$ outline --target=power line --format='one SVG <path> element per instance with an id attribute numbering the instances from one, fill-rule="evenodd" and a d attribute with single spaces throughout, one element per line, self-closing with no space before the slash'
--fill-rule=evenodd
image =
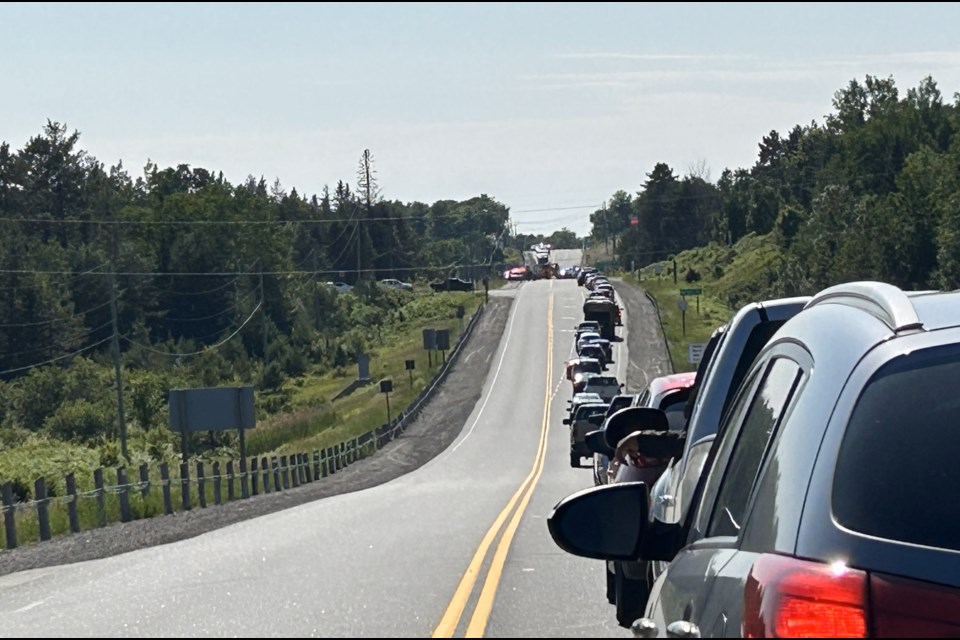
<path id="1" fill-rule="evenodd" d="M 26 323 L 8 323 L 0 324 L 0 328 L 11 328 L 34 327 L 67 322 L 75 319 L 82 315 L 85 315 L 106 307 L 110 305 L 110 301 L 106 302 L 81 312 L 72 312 L 72 316 L 41 321 Z"/>
<path id="2" fill-rule="evenodd" d="M 170 357 L 187 357 L 201 354 L 212 349 L 216 349 L 225 344 L 238 334 L 253 318 L 261 307 L 263 303 L 258 303 L 246 320 L 229 336 L 221 341 L 213 345 L 209 345 L 198 351 L 186 353 L 171 353 L 158 350 L 148 345 L 145 345 L 132 339 L 125 335 L 122 336 L 124 340 L 130 343 L 145 350 Z"/>
<path id="3" fill-rule="evenodd" d="M 200 292 L 193 292 L 173 291 L 169 292 L 174 295 L 187 296 L 195 296 L 210 295 L 228 287 L 238 281 L 242 277 L 238 275 L 228 282 L 224 284 L 209 290 Z"/>
<path id="4" fill-rule="evenodd" d="M 243 302 L 247 300 L 259 291 L 259 285 L 241 297 L 236 303 L 227 308 L 207 316 L 192 318 L 172 318 L 165 316 L 154 316 L 153 320 L 176 322 L 197 322 L 209 320 L 226 314 L 239 308 Z"/>
<path id="5" fill-rule="evenodd" d="M 44 347 L 29 349 L 11 353 L 4 353 L 2 358 L 7 359 L 26 354 L 35 353 L 40 353 L 48 350 L 49 346 Z M 113 322 L 108 322 L 93 329 L 87 330 L 86 333 L 88 338 L 92 335 L 111 325 Z"/>
<path id="6" fill-rule="evenodd" d="M 357 218 L 355 215 L 349 218 L 310 218 L 275 220 L 121 220 L 114 219 L 104 220 L 91 220 L 71 218 L 38 218 L 0 217 L 0 222 L 46 224 L 77 224 L 121 226 L 150 225 L 194 225 L 205 226 L 228 225 L 271 225 L 280 226 L 292 224 L 322 224 L 364 222 L 390 222 L 431 219 L 458 218 L 464 217 L 465 212 L 458 213 L 387 216 L 367 217 Z M 578 205 L 572 206 L 511 210 L 507 209 L 504 213 L 526 213 L 573 210 L 594 208 L 596 205 Z M 477 214 L 481 212 L 471 210 L 467 212 Z"/>
<path id="7" fill-rule="evenodd" d="M 378 268 L 372 267 L 363 269 L 298 270 L 266 271 L 201 272 L 116 272 L 116 276 L 148 276 L 152 277 L 171 276 L 194 277 L 229 276 L 256 276 L 263 275 L 267 276 L 322 275 L 345 273 L 369 273 L 385 270 Z M 398 267 L 393 270 L 406 272 L 421 271 L 437 271 L 451 268 L 456 266 L 465 267 L 476 267 L 489 266 L 489 263 L 462 264 L 452 263 L 448 265 L 436 266 L 422 266 Z M 0 274 L 34 274 L 69 275 L 75 273 L 71 271 L 55 270 L 20 270 L 0 269 Z"/>
<path id="8" fill-rule="evenodd" d="M 26 366 L 0 371 L 0 375 L 4 375 L 19 372 L 54 363 L 80 354 L 91 350 L 111 340 L 113 336 L 110 336 L 88 346 L 68 354 L 42 362 L 36 363 Z"/>

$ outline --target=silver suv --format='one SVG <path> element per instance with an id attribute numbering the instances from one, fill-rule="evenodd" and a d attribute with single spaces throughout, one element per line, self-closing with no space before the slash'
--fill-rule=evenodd
<path id="1" fill-rule="evenodd" d="M 749 369 L 723 421 L 681 523 L 649 522 L 647 488 L 641 483 L 597 487 L 562 501 L 548 520 L 551 532 L 561 548 L 590 558 L 670 560 L 669 565 L 653 586 L 643 618 L 633 624 L 636 635 L 649 638 L 664 632 L 671 637 L 773 637 L 802 634 L 806 637 L 960 637 L 960 482 L 955 455 L 960 448 L 960 396 L 954 391 L 960 375 L 960 293 L 905 292 L 884 283 L 860 282 L 824 289 L 774 335 Z M 602 523 L 596 514 L 619 509 L 625 517 Z"/>

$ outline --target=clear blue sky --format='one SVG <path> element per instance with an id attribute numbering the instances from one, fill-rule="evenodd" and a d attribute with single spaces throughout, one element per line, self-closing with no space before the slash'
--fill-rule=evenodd
<path id="1" fill-rule="evenodd" d="M 707 166 L 714 180 L 723 168 L 752 165 L 761 135 L 823 118 L 831 110 L 832 94 L 853 78 L 893 75 L 902 92 L 932 74 L 948 101 L 960 88 L 960 5 L 927 3 L 785 4 L 575 4 L 469 5 L 454 4 L 224 5 L 0 4 L 0 138 L 18 149 L 51 118 L 81 131 L 81 146 L 109 166 L 120 160 L 136 176 L 149 158 L 162 166 L 184 163 L 222 171 L 234 182 L 253 174 L 309 194 L 341 179 L 353 182 L 362 150 L 372 150 L 383 195 L 389 199 L 432 201 L 487 193 L 512 207 L 523 231 L 548 231 L 564 225 L 586 233 L 590 209 L 563 210 L 578 205 L 598 206 L 617 189 L 636 191 L 656 161 L 668 162 L 681 176 L 696 164 Z"/>

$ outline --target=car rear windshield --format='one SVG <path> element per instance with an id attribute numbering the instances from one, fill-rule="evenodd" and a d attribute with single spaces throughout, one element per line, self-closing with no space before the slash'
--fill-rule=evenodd
<path id="1" fill-rule="evenodd" d="M 839 523 L 852 530 L 886 539 L 960 551 L 960 477 L 957 454 L 960 449 L 960 396 L 955 389 L 960 376 L 960 345 L 911 352 L 888 363 L 875 374 L 859 399 L 848 424 L 838 457 L 833 486 L 833 511 Z"/>

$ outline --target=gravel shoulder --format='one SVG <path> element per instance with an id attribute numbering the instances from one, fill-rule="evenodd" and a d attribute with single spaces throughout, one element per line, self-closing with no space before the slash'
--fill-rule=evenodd
<path id="1" fill-rule="evenodd" d="M 625 321 L 628 325 L 627 346 L 628 352 L 627 389 L 628 393 L 639 393 L 647 387 L 653 378 L 673 373 L 665 342 L 661 330 L 657 309 L 642 289 L 618 279 L 613 279 L 613 286 L 625 310 Z"/>
<path id="2" fill-rule="evenodd" d="M 459 435 L 481 394 L 483 385 L 504 332 L 513 298 L 505 296 L 491 296 L 483 314 L 443 384 L 403 435 L 370 457 L 357 462 L 335 475 L 297 488 L 188 512 L 117 524 L 11 550 L 0 551 L 0 576 L 24 570 L 103 558 L 152 546 L 183 540 L 239 522 L 331 496 L 362 490 L 387 482 L 418 468 L 446 449 Z"/>

